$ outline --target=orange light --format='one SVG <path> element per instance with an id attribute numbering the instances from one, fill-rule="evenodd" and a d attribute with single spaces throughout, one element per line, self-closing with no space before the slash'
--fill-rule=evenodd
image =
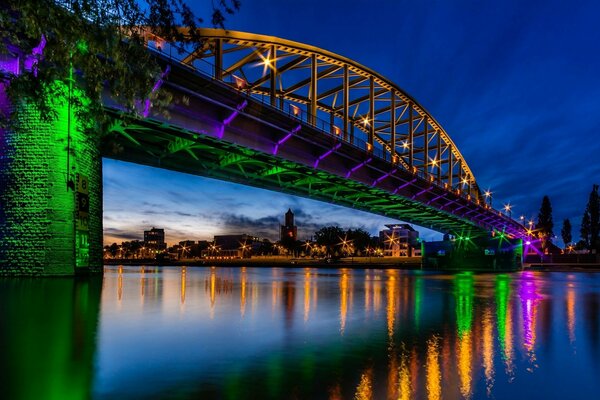
<path id="1" fill-rule="evenodd" d="M 236 87 L 239 89 L 243 89 L 246 85 L 246 83 L 245 79 L 242 78 L 235 75 L 233 75 Z"/>
<path id="2" fill-rule="evenodd" d="M 336 126 L 334 126 L 333 129 L 335 135 L 339 136 L 341 132 L 340 128 Z"/>
<path id="3" fill-rule="evenodd" d="M 300 108 L 294 105 L 290 105 L 291 111 L 292 109 L 292 113 L 294 116 L 298 116 L 300 113 Z"/>

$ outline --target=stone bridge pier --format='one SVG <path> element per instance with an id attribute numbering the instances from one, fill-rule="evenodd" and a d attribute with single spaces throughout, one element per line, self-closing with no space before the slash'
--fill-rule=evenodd
<path id="1" fill-rule="evenodd" d="M 0 128 L 0 275 L 73 275 L 81 273 L 102 273 L 102 163 L 96 137 L 85 132 L 85 121 L 80 120 L 73 104 L 69 100 L 81 95 L 67 82 L 55 82 L 54 87 L 48 89 L 48 95 L 57 117 L 45 122 L 41 117 L 40 112 L 32 103 L 22 99 L 14 100 L 8 98 L 6 81 L 0 81 L 0 112 L 5 123 L 12 114 L 11 125 Z M 18 74 L 24 66 L 23 57 L 4 60 L 3 67 L 10 66 Z"/>

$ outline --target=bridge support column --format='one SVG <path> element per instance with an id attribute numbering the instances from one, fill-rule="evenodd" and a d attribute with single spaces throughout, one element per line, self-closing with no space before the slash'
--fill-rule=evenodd
<path id="1" fill-rule="evenodd" d="M 522 239 L 509 239 L 502 236 L 470 238 L 466 236 L 453 239 L 435 242 L 424 242 L 422 250 L 422 261 L 424 269 L 459 271 L 512 271 L 520 269 L 522 265 Z"/>
<path id="2" fill-rule="evenodd" d="M 84 133 L 84 123 L 76 117 L 75 106 L 69 106 L 69 96 L 78 95 L 68 84 L 59 82 L 49 91 L 56 118 L 50 121 L 42 121 L 39 110 L 25 102 L 12 105 L 6 93 L 6 87 L 0 82 L 0 111 L 6 115 L 14 113 L 14 124 L 0 131 L 0 275 L 72 275 L 80 273 L 102 273 L 102 184 L 101 159 L 96 136 Z"/>

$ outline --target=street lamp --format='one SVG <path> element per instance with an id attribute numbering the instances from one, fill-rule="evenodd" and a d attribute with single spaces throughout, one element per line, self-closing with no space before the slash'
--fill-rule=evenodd
<path id="1" fill-rule="evenodd" d="M 311 255 L 312 246 L 309 240 L 306 240 L 306 241 L 304 245 L 306 248 L 306 250 L 308 254 L 308 256 L 312 256 Z"/>
<path id="2" fill-rule="evenodd" d="M 512 207 L 510 203 L 504 205 L 504 211 L 508 214 L 509 218 L 512 218 Z"/>
<path id="3" fill-rule="evenodd" d="M 185 254 L 185 252 L 189 249 L 185 246 L 181 246 L 180 259 L 184 259 L 183 258 Z"/>
<path id="4" fill-rule="evenodd" d="M 245 243 L 241 243 L 241 247 L 240 248 L 242 252 L 241 257 L 244 258 L 245 258 L 245 254 L 247 250 L 248 250 L 250 246 Z"/>
<path id="5" fill-rule="evenodd" d="M 485 195 L 486 200 L 490 207 L 492 206 L 492 194 L 493 194 L 489 189 L 484 192 L 484 197 Z"/>

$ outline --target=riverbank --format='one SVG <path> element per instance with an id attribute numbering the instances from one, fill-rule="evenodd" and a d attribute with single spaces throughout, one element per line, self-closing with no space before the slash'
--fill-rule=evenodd
<path id="1" fill-rule="evenodd" d="M 222 266 L 241 267 L 245 266 L 260 267 L 296 267 L 319 268 L 388 268 L 421 269 L 421 257 L 352 257 L 337 259 L 323 259 L 301 258 L 259 256 L 255 257 L 242 259 L 210 259 L 170 261 L 159 262 L 155 260 L 141 260 L 137 259 L 129 260 L 113 259 L 105 260 L 105 265 L 163 265 L 186 266 Z"/>
<path id="2" fill-rule="evenodd" d="M 317 268 L 377 268 L 422 269 L 421 257 L 350 257 L 333 260 L 333 259 L 294 258 L 286 257 L 259 257 L 245 259 L 187 260 L 158 262 L 157 260 L 145 259 L 114 259 L 104 260 L 105 265 L 134 265 L 157 266 L 177 266 L 200 267 L 212 266 L 249 267 L 294 267 Z M 600 272 L 600 263 L 524 263 L 522 269 L 531 271 L 550 272 Z M 489 270 L 469 269 L 476 272 L 489 272 Z M 460 271 L 458 270 L 447 270 L 447 272 Z"/>
<path id="3" fill-rule="evenodd" d="M 571 263 L 532 263 L 530 264 L 523 264 L 523 269 L 525 270 L 545 272 L 600 272 L 600 263 L 581 263 L 577 264 Z"/>

